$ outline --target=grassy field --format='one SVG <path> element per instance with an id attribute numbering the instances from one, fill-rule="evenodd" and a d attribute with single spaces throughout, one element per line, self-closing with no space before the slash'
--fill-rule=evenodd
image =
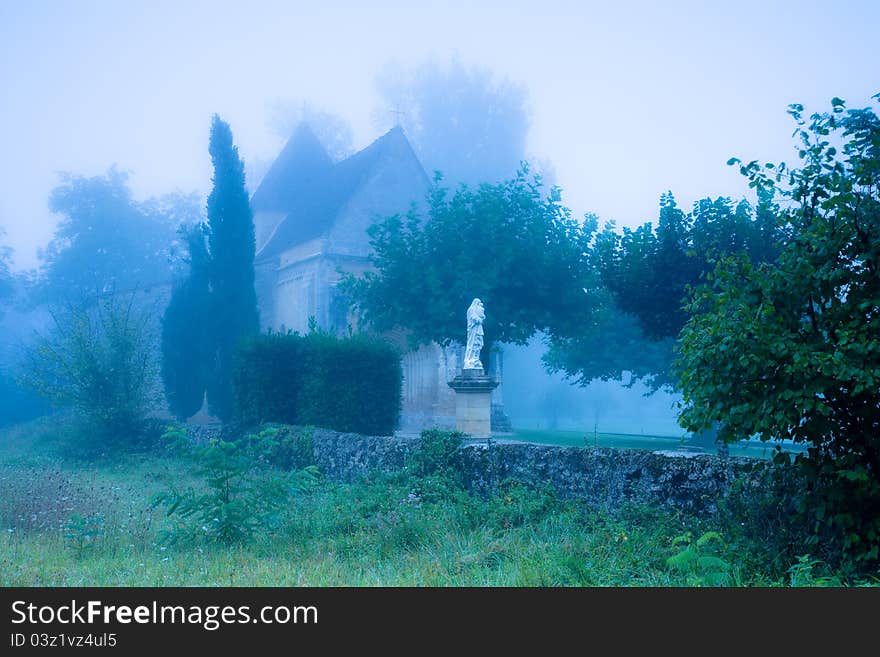
<path id="1" fill-rule="evenodd" d="M 257 530 L 252 541 L 230 546 L 208 540 L 198 526 L 184 529 L 151 503 L 153 496 L 170 488 L 204 490 L 204 481 L 196 476 L 193 462 L 184 457 L 147 453 L 89 462 L 62 457 L 64 427 L 46 420 L 0 433 L 0 586 L 193 586 L 200 585 L 315 586 L 498 586 L 609 586 L 774 585 L 840 583 L 839 579 L 820 579 L 817 564 L 772 564 L 759 545 L 751 546 L 735 540 L 708 540 L 698 549 L 696 539 L 718 528 L 679 514 L 643 508 L 627 509 L 613 515 L 593 513 L 576 502 L 563 502 L 545 492 L 509 487 L 490 499 L 476 499 L 442 477 L 384 476 L 349 486 L 320 479 L 296 494 Z M 718 557 L 711 567 L 700 568 L 687 552 Z M 274 477 L 283 482 L 295 475 L 267 468 L 253 477 Z"/>

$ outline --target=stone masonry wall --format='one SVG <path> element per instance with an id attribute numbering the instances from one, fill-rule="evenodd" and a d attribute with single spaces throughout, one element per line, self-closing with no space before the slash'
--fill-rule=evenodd
<path id="1" fill-rule="evenodd" d="M 537 486 L 550 485 L 560 497 L 585 499 L 594 508 L 613 509 L 626 502 L 667 506 L 703 515 L 716 513 L 718 500 L 727 495 L 733 482 L 741 476 L 752 489 L 758 489 L 771 468 L 768 462 L 745 458 L 721 458 L 710 455 L 673 456 L 641 450 L 552 446 L 524 443 L 468 443 L 460 450 L 458 464 L 473 493 L 487 494 L 509 479 Z M 314 454 L 318 466 L 329 478 L 351 482 L 376 470 L 388 472 L 404 467 L 407 456 L 416 445 L 415 439 L 396 437 L 373 437 L 316 429 L 313 436 Z"/>
<path id="2" fill-rule="evenodd" d="M 700 515 L 713 515 L 718 509 L 717 503 L 728 494 L 737 478 L 754 496 L 760 496 L 773 466 L 767 461 L 737 457 L 722 458 L 711 455 L 674 455 L 643 450 L 554 446 L 526 443 L 480 441 L 467 443 L 460 449 L 457 464 L 472 493 L 488 495 L 508 479 L 539 487 L 550 486 L 561 498 L 580 498 L 596 509 L 615 509 L 625 503 L 650 504 L 674 508 Z M 391 472 L 404 468 L 408 457 L 417 445 L 417 439 L 407 437 L 367 436 L 318 428 L 314 430 L 312 442 L 315 463 L 323 474 L 334 481 L 353 482 L 376 471 Z M 194 439 L 206 439 L 205 431 L 189 430 Z"/>

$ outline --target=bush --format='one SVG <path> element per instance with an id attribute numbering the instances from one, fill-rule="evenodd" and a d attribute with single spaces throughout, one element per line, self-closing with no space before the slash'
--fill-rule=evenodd
<path id="1" fill-rule="evenodd" d="M 153 507 L 165 507 L 167 516 L 178 521 L 176 526 L 164 534 L 164 539 L 171 543 L 202 538 L 209 542 L 227 545 L 244 544 L 253 541 L 259 530 L 270 530 L 279 525 L 279 517 L 291 495 L 309 488 L 315 481 L 318 473 L 313 465 L 284 477 L 265 470 L 262 445 L 269 436 L 249 436 L 237 441 L 214 439 L 203 445 L 191 445 L 182 430 L 171 428 L 164 436 L 171 447 L 189 456 L 195 465 L 195 474 L 203 480 L 202 491 L 191 489 L 181 491 L 174 487 L 153 497 Z"/>
<path id="2" fill-rule="evenodd" d="M 158 398 L 157 369 L 154 357 L 154 340 L 149 331 L 149 315 L 135 306 L 134 295 L 124 300 L 112 295 L 52 313 L 53 327 L 48 335 L 39 336 L 27 353 L 22 382 L 57 406 L 71 408 L 79 420 L 83 435 L 91 435 L 97 443 L 129 446 L 142 440 L 147 415 Z"/>
<path id="3" fill-rule="evenodd" d="M 792 105 L 790 112 L 797 122 L 802 166 L 792 169 L 779 165 L 740 164 L 752 187 L 777 193 L 791 204 L 779 217 L 781 231 L 789 236 L 774 264 L 755 264 L 742 254 L 721 259 L 711 277 L 694 292 L 687 308 L 693 316 L 681 333 L 679 371 L 683 396 L 682 426 L 696 432 L 718 423 L 720 437 L 727 441 L 754 435 L 764 441 L 786 439 L 809 446 L 806 453 L 794 457 L 805 480 L 805 493 L 797 510 L 814 528 L 818 538 L 831 531 L 839 557 L 870 569 L 880 562 L 880 339 L 880 119 L 871 109 L 847 110 L 842 100 L 833 99 L 832 112 L 803 117 L 803 106 Z"/>
<path id="4" fill-rule="evenodd" d="M 313 447 L 313 427 L 274 426 L 268 425 L 262 427 L 258 433 L 248 435 L 245 439 L 261 461 L 280 469 L 289 471 L 302 469 L 316 464 Z"/>
<path id="5" fill-rule="evenodd" d="M 339 431 L 355 432 L 370 435 L 386 435 L 393 432 L 397 424 L 401 403 L 402 370 L 398 350 L 382 339 L 362 333 L 342 339 L 321 331 L 314 331 L 304 336 L 297 334 L 271 334 L 257 336 L 246 341 L 239 350 L 234 378 L 236 391 L 238 421 L 245 426 L 254 426 L 263 422 L 319 426 Z"/>
<path id="6" fill-rule="evenodd" d="M 457 498 L 464 488 L 461 473 L 455 466 L 455 460 L 466 435 L 458 431 L 446 431 L 434 428 L 422 431 L 415 447 L 407 459 L 407 471 L 414 478 L 412 482 L 413 492 L 419 499 L 429 502 L 449 501 Z"/>

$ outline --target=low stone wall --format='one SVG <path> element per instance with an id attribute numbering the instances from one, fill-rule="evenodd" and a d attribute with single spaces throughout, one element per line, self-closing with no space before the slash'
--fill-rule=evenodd
<path id="1" fill-rule="evenodd" d="M 700 515 L 716 513 L 718 500 L 727 495 L 733 482 L 740 476 L 757 481 L 767 474 L 768 463 L 744 458 L 721 458 L 710 455 L 669 455 L 643 450 L 584 447 L 564 447 L 530 444 L 507 443 L 488 446 L 475 444 L 462 449 L 460 463 L 466 479 L 474 492 L 487 493 L 506 480 L 513 480 L 536 486 L 550 485 L 560 497 L 585 499 L 590 506 L 599 509 L 614 509 L 626 502 L 673 507 Z"/>
<path id="2" fill-rule="evenodd" d="M 759 488 L 771 467 L 768 462 L 745 458 L 721 458 L 710 455 L 671 455 L 641 450 L 581 447 L 563 447 L 524 443 L 468 443 L 460 450 L 458 464 L 472 492 L 487 495 L 508 479 L 536 486 L 551 486 L 560 497 L 585 499 L 594 508 L 611 509 L 627 502 L 675 507 L 695 514 L 710 515 L 716 513 L 718 500 L 727 495 L 733 482 L 743 477 L 752 489 Z M 416 439 L 396 437 L 373 437 L 316 429 L 313 436 L 314 454 L 318 467 L 330 478 L 351 482 L 376 470 L 388 472 L 404 467 L 407 456 L 416 445 Z"/>
<path id="3" fill-rule="evenodd" d="M 699 515 L 713 515 L 718 509 L 717 503 L 728 494 L 734 481 L 741 479 L 747 491 L 760 496 L 773 466 L 767 461 L 737 457 L 722 458 L 711 455 L 683 453 L 679 455 L 641 450 L 588 447 L 567 447 L 525 443 L 483 441 L 465 444 L 460 450 L 457 465 L 472 492 L 482 495 L 490 494 L 506 481 L 511 480 L 539 487 L 550 486 L 560 497 L 584 499 L 592 508 L 615 509 L 627 502 L 671 507 Z M 408 456 L 417 446 L 416 438 L 381 436 L 366 436 L 316 428 L 312 439 L 315 464 L 328 477 L 336 481 L 353 482 L 376 471 L 390 472 L 405 468 Z M 191 432 L 200 439 L 205 439 L 205 431 Z"/>

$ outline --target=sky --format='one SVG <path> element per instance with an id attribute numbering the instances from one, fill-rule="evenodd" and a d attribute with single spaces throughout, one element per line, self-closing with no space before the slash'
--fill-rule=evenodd
<path id="1" fill-rule="evenodd" d="M 216 112 L 229 122 L 244 160 L 270 160 L 283 145 L 270 124 L 271 107 L 279 99 L 301 99 L 349 120 L 358 149 L 380 136 L 373 117 L 380 104 L 374 77 L 392 61 L 407 66 L 458 56 L 464 65 L 484 67 L 527 87 L 532 122 L 528 140 L 529 156 L 552 163 L 565 202 L 578 217 L 589 211 L 628 227 L 656 219 L 659 195 L 668 188 L 685 208 L 703 196 L 747 196 L 747 184 L 726 159 L 794 162 L 793 123 L 785 111 L 789 103 L 802 102 L 809 111 L 829 109 L 831 97 L 840 96 L 852 107 L 865 107 L 880 89 L 880 1 L 826 2 L 625 2 L 489 2 L 294 2 L 90 1 L 0 0 L 0 82 L 5 96 L 0 106 L 0 224 L 15 252 L 17 269 L 36 266 L 37 250 L 50 240 L 56 219 L 48 210 L 47 198 L 61 171 L 97 176 L 113 165 L 131 172 L 130 184 L 137 199 L 174 191 L 209 193 L 211 172 L 207 146 L 211 114 Z"/>

